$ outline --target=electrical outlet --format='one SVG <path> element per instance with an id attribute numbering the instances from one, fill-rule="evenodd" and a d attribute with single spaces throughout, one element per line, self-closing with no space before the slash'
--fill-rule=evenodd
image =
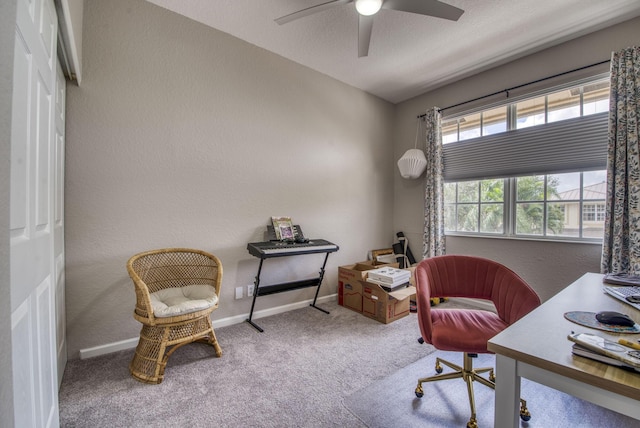
<path id="1" fill-rule="evenodd" d="M 235 288 L 235 299 L 241 299 L 243 296 L 243 288 L 240 286 Z"/>
<path id="2" fill-rule="evenodd" d="M 247 286 L 247 297 L 251 297 L 253 296 L 254 288 L 254 284 L 250 284 L 248 285 Z"/>

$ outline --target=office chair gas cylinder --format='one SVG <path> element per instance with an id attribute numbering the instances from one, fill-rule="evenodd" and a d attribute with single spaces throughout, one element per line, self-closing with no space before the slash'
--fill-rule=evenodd
<path id="1" fill-rule="evenodd" d="M 425 259 L 418 264 L 415 274 L 417 293 L 418 319 L 423 341 L 433 345 L 437 350 L 463 352 L 463 363 L 462 367 L 437 357 L 435 368 L 437 375 L 419 379 L 415 392 L 418 398 L 424 396 L 423 383 L 448 379 L 461 378 L 466 382 L 471 413 L 467 428 L 477 428 L 477 422 L 473 386 L 474 380 L 495 390 L 495 379 L 493 367 L 473 369 L 472 359 L 480 353 L 490 353 L 487 348 L 488 340 L 540 305 L 540 299 L 531 287 L 515 273 L 506 267 L 496 262 L 482 258 L 458 255 L 445 255 Z M 461 297 L 486 300 L 492 302 L 495 307 L 495 312 L 478 309 L 440 309 L 431 307 L 430 299 L 444 297 Z M 520 417 L 526 421 L 531 417 L 525 401 L 521 399 Z M 442 364 L 455 371 L 443 374 Z M 488 379 L 479 375 L 489 371 Z"/>
<path id="2" fill-rule="evenodd" d="M 216 256 L 200 250 L 180 248 L 170 248 L 149 251 L 134 255 L 128 260 L 127 269 L 135 287 L 136 303 L 133 317 L 143 324 L 137 348 L 129 368 L 133 377 L 142 382 L 160 384 L 162 381 L 169 356 L 180 347 L 198 341 L 212 345 L 217 358 L 223 354 L 214 332 L 210 315 L 218 306 L 223 269 L 220 261 Z"/>

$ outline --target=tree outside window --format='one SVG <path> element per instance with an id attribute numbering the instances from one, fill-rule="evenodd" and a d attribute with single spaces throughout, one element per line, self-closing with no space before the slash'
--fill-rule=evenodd
<path id="1" fill-rule="evenodd" d="M 445 231 L 451 232 L 565 238 L 601 238 L 603 233 L 604 219 L 604 202 L 606 191 L 606 171 L 595 171 L 560 174 L 538 175 L 513 178 L 502 178 L 445 183 Z M 507 190 L 511 185 L 514 190 L 514 212 L 512 220 L 505 216 L 505 206 L 510 203 Z M 512 231 L 504 225 L 513 222 Z"/>

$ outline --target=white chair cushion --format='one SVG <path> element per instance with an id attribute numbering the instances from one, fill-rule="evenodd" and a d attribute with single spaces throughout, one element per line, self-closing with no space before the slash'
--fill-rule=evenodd
<path id="1" fill-rule="evenodd" d="M 182 315 L 206 309 L 215 305 L 218 301 L 218 297 L 213 286 L 204 284 L 197 284 L 181 287 L 164 289 L 150 294 L 150 298 L 153 312 L 156 317 L 170 317 Z"/>

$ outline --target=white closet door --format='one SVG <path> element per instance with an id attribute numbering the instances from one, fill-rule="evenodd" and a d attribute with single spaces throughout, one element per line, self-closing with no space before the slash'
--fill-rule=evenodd
<path id="1" fill-rule="evenodd" d="M 64 203 L 65 125 L 66 85 L 66 80 L 59 63 L 57 61 L 55 111 L 55 141 L 54 152 L 53 227 L 53 259 L 55 274 L 56 351 L 57 357 L 58 386 L 60 386 L 67 360 L 66 332 L 65 281 L 64 224 Z"/>
<path id="2" fill-rule="evenodd" d="M 56 127 L 57 19 L 53 0 L 18 0 L 14 66 L 14 85 L 12 119 L 10 206 L 10 242 L 12 350 L 14 399 L 14 418 L 16 427 L 59 427 L 56 323 L 56 288 L 58 281 L 56 273 L 55 228 L 56 186 L 63 186 L 57 181 L 58 167 L 56 156 Z"/>

